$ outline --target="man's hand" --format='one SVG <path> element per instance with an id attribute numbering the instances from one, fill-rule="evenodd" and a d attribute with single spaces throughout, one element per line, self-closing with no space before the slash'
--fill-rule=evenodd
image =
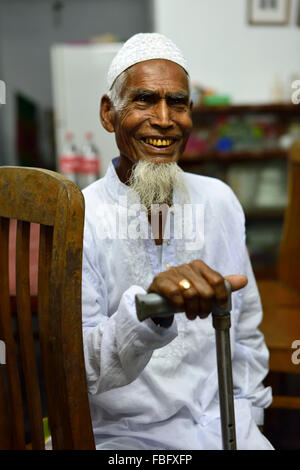
<path id="1" fill-rule="evenodd" d="M 227 304 L 227 291 L 224 282 L 225 278 L 231 285 L 232 291 L 238 290 L 246 286 L 248 281 L 247 277 L 242 275 L 230 275 L 223 277 L 200 260 L 195 260 L 190 263 L 176 267 L 172 267 L 166 271 L 160 273 L 154 277 L 153 281 L 149 287 L 148 292 L 154 292 L 167 298 L 178 312 L 185 312 L 188 319 L 193 320 L 198 316 L 201 318 L 206 318 L 212 310 L 212 304 L 215 300 L 219 306 L 223 306 Z M 184 279 L 190 282 L 191 287 L 185 291 L 178 283 Z"/>

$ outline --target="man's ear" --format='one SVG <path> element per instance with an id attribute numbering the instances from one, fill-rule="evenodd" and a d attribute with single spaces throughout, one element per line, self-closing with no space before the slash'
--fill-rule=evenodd
<path id="1" fill-rule="evenodd" d="M 194 104 L 192 100 L 191 99 L 189 105 L 190 111 L 192 111 Z"/>
<path id="2" fill-rule="evenodd" d="M 106 94 L 104 95 L 103 95 L 101 99 L 100 110 L 100 119 L 103 126 L 108 132 L 114 132 L 114 108 L 112 103 L 108 95 Z"/>

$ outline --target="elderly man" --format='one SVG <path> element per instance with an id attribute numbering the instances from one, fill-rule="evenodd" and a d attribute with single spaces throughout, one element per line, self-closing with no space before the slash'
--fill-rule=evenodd
<path id="1" fill-rule="evenodd" d="M 244 215 L 239 203 L 229 187 L 216 179 L 185 173 L 178 167 L 177 162 L 184 150 L 192 125 L 187 66 L 182 54 L 170 40 L 159 34 L 137 34 L 125 43 L 112 62 L 108 73 L 109 91 L 101 100 L 101 122 L 107 131 L 114 133 L 120 155 L 112 161 L 105 176 L 84 190 L 86 209 L 82 289 L 85 360 L 92 418 L 97 449 L 222 449 L 214 330 L 210 315 L 213 300 L 221 305 L 228 299 L 224 279 L 229 280 L 233 291 L 231 340 L 238 449 L 272 449 L 271 445 L 257 427 L 263 423 L 263 410 L 271 403 L 271 390 L 263 386 L 262 381 L 267 373 L 268 353 L 258 326 L 262 317 L 259 296 L 245 245 Z M 135 308 L 135 294 L 149 291 L 164 295 L 179 313 L 169 318 L 157 318 L 139 322 Z M 181 224 L 190 231 L 179 230 Z"/>

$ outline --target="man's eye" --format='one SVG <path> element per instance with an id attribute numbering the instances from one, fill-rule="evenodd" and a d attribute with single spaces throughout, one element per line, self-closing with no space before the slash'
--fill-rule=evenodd
<path id="1" fill-rule="evenodd" d="M 140 94 L 142 95 L 137 95 L 134 100 L 135 101 L 140 103 L 152 104 L 156 103 L 158 100 L 157 96 L 156 95 L 148 94 Z"/>
<path id="2" fill-rule="evenodd" d="M 135 100 L 135 101 L 140 102 L 144 102 L 142 103 L 148 102 L 150 101 L 150 97 L 145 95 L 140 95 L 136 97 Z"/>
<path id="3" fill-rule="evenodd" d="M 171 98 L 168 100 L 168 104 L 171 106 L 185 106 L 186 104 L 186 100 L 185 100 L 181 98 Z"/>
<path id="4" fill-rule="evenodd" d="M 179 99 L 174 99 L 173 102 L 173 104 L 178 105 L 184 105 L 186 104 L 185 100 L 178 98 Z"/>

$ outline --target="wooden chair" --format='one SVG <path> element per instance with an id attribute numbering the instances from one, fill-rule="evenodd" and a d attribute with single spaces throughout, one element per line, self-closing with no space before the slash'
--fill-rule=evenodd
<path id="1" fill-rule="evenodd" d="M 270 372 L 278 372 L 290 374 L 300 374 L 300 364 L 293 363 L 292 355 L 295 351 L 292 347 L 292 343 L 296 340 L 300 340 L 300 142 L 296 142 L 290 149 L 289 156 L 288 204 L 286 210 L 278 263 L 277 280 L 264 280 L 258 281 L 258 286 L 261 296 L 263 306 L 264 316 L 261 329 L 265 336 L 266 343 L 270 352 Z M 300 409 L 300 396 L 275 396 L 271 408 Z"/>
<path id="2" fill-rule="evenodd" d="M 31 168 L 11 167 L 1 167 L 0 172 L 0 339 L 5 342 L 6 354 L 5 364 L 0 364 L 0 449 L 27 449 L 25 422 L 29 422 L 30 433 L 29 440 L 31 449 L 44 449 L 43 416 L 41 397 L 44 386 L 53 449 L 95 449 L 89 408 L 83 352 L 81 314 L 81 278 L 84 211 L 84 200 L 79 188 L 66 178 L 52 171 Z M 30 298 L 29 255 L 30 223 L 40 224 L 38 287 L 38 343 L 40 348 L 42 375 L 43 379 L 41 384 L 36 357 L 36 346 L 37 340 L 34 336 Z M 8 265 L 8 244 L 10 219 L 17 219 L 16 258 L 16 292 L 17 314 L 13 319 L 10 301 Z"/>

